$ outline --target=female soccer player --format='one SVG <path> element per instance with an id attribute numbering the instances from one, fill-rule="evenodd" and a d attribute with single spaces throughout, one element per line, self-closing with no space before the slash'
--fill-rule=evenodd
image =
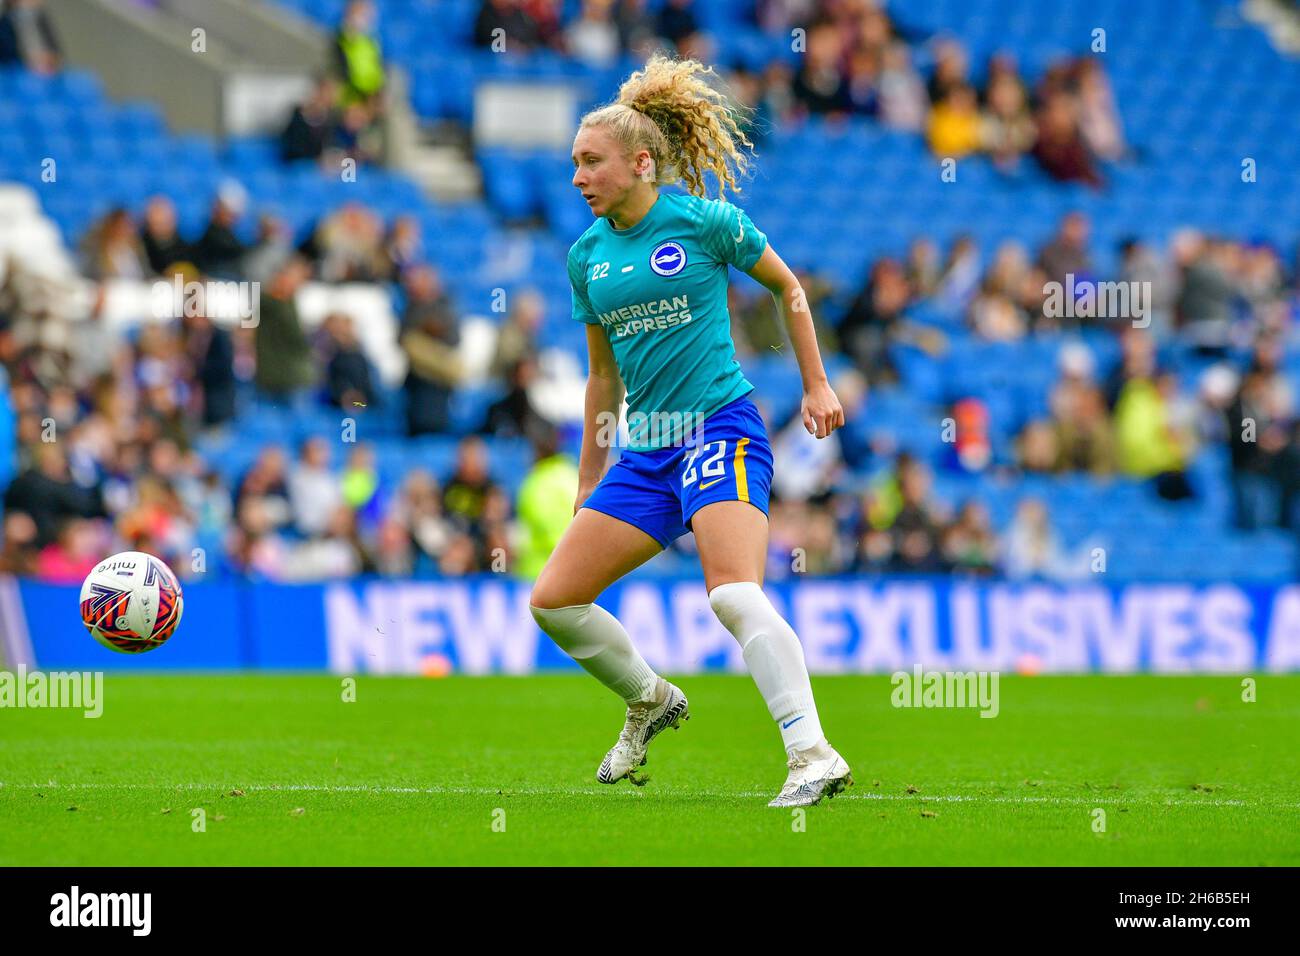
<path id="1" fill-rule="evenodd" d="M 788 756 L 789 778 L 770 806 L 805 806 L 852 785 L 849 767 L 823 736 L 800 643 L 761 590 L 768 542 L 767 512 L 773 461 L 763 421 L 747 394 L 753 389 L 735 359 L 727 306 L 728 264 L 748 273 L 775 294 L 793 346 L 803 380 L 802 419 L 809 432 L 822 439 L 844 423 L 843 411 L 827 380 L 804 295 L 794 275 L 742 210 L 728 202 L 704 198 L 706 172 L 736 192 L 750 146 L 724 97 L 700 77 L 713 71 L 698 63 L 655 57 L 623 84 L 615 103 L 585 115 L 573 144 L 574 183 L 598 219 L 569 250 L 568 265 L 575 319 L 586 323 L 589 367 L 576 513 L 530 593 L 531 610 L 540 627 L 571 657 L 627 703 L 625 726 L 596 773 L 600 783 L 641 782 L 635 774 L 653 737 L 688 717 L 688 701 L 679 688 L 658 676 L 638 653 L 619 620 L 593 602 L 608 586 L 655 555 L 688 530 L 694 531 L 711 607 L 740 644 L 746 663 L 780 731 Z M 626 387 L 629 439 L 619 461 L 603 472 Z M 660 186 L 683 181 L 690 195 L 660 192 Z"/>

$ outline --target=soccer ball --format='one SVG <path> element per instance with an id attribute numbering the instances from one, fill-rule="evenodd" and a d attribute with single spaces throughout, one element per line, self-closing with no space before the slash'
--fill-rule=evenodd
<path id="1" fill-rule="evenodd" d="M 80 604 L 83 623 L 98 642 L 111 650 L 123 653 L 141 653 L 162 646 L 174 632 L 181 618 L 183 607 L 182 590 L 176 577 L 164 562 L 149 554 L 131 551 L 117 554 L 99 563 L 86 578 L 81 589 Z"/>

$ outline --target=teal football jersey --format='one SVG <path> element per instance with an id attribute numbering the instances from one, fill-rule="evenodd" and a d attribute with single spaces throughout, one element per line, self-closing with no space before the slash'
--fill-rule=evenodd
<path id="1" fill-rule="evenodd" d="M 681 444 L 684 430 L 697 426 L 708 415 L 752 390 L 736 360 L 727 305 L 728 264 L 748 272 L 766 249 L 767 240 L 740 208 L 730 203 L 663 191 L 642 220 L 628 230 L 615 230 L 608 218 L 599 218 L 571 248 L 567 259 L 575 320 L 603 326 L 627 390 L 629 450 L 644 451 Z"/>

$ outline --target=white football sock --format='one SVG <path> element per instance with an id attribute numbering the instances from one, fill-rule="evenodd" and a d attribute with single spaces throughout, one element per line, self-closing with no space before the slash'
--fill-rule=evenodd
<path id="1" fill-rule="evenodd" d="M 787 751 L 802 750 L 817 744 L 823 735 L 814 700 L 802 648 L 792 628 L 777 612 L 759 586 L 752 582 L 737 582 L 720 585 L 709 592 L 710 603 L 721 622 L 737 639 L 750 672 L 779 728 Z"/>
<path id="2" fill-rule="evenodd" d="M 539 626 L 563 650 L 603 684 L 619 695 L 629 704 L 654 701 L 659 678 L 637 651 L 620 621 L 595 603 L 552 609 L 529 606 Z"/>

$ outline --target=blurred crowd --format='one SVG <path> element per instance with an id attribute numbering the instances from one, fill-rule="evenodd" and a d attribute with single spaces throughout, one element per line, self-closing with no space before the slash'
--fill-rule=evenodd
<path id="1" fill-rule="evenodd" d="M 244 473 L 227 478 L 198 452 L 203 437 L 233 433 L 259 406 L 363 416 L 396 402 L 409 437 L 452 435 L 451 397 L 466 380 L 460 352 L 464 314 L 427 254 L 418 217 L 384 219 L 360 202 L 325 211 L 302 237 L 253 208 L 238 182 L 226 182 L 197 236 L 181 235 L 172 198 L 158 194 L 137 218 L 121 207 L 94 223 L 79 246 L 81 273 L 94 283 L 87 319 L 74 321 L 51 304 L 40 282 L 0 263 L 0 354 L 19 451 L 18 474 L 5 491 L 0 571 L 75 582 L 104 554 L 130 547 L 160 553 L 184 577 L 200 572 L 288 580 L 502 570 L 534 574 L 570 514 L 577 475 L 555 429 L 532 401 L 541 322 L 566 322 L 532 292 L 515 292 L 497 333 L 490 373 L 501 397 L 459 441 L 454 467 L 445 475 L 417 469 L 390 485 L 371 445 L 317 438 L 265 448 Z M 1184 230 L 1159 249 L 1133 238 L 1118 249 L 1119 275 L 1103 276 L 1086 216 L 1075 213 L 1038 250 L 1007 241 L 986 259 L 973 239 L 959 238 L 946 250 L 926 236 L 870 265 L 859 289 L 840 289 L 816 274 L 801 274 L 825 354 L 847 356 L 854 369 L 834 381 L 850 422 L 828 442 L 809 441 L 788 408 L 766 408 L 779 463 L 773 490 L 771 575 L 875 571 L 1054 577 L 1076 574 L 1084 558 L 1056 538 L 1047 502 L 1027 498 L 1009 527 L 996 529 L 978 500 L 946 508 L 933 493 L 934 468 L 966 473 L 1122 475 L 1147 481 L 1167 501 L 1197 498 L 1188 467 L 1200 447 L 1227 447 L 1237 526 L 1299 528 L 1300 453 L 1295 400 L 1283 363 L 1300 268 L 1271 246 Z M 1105 77 L 1093 59 L 1062 61 L 1030 87 L 1011 60 L 995 56 L 976 85 L 960 43 L 937 42 L 928 76 L 916 68 L 916 42 L 868 0 L 773 0 L 757 4 L 759 24 L 807 45 L 797 70 L 778 62 L 759 74 L 733 70 L 733 87 L 758 111 L 753 130 L 806 116 L 861 117 L 926 136 L 937 157 L 986 153 L 1007 173 L 1030 157 L 1055 178 L 1100 182 L 1099 163 L 1121 158 L 1127 148 Z M 1057 378 L 1042 395 L 1043 414 L 1016 426 L 1009 455 L 995 453 L 997 409 L 973 395 L 942 411 L 957 423 L 957 438 L 941 457 L 924 461 L 884 446 L 871 434 L 868 391 L 900 382 L 899 351 L 914 350 L 937 362 L 960 342 L 1017 343 L 1039 335 L 1082 330 L 1116 337 L 1120 360 L 1105 365 L 1082 343 L 1061 350 Z M 486 47 L 504 34 L 517 49 L 548 48 L 598 64 L 660 48 L 708 59 L 711 41 L 691 0 L 670 0 L 653 14 L 638 0 L 589 0 L 567 25 L 548 0 L 484 0 L 474 35 Z M 295 111 L 281 139 L 285 160 L 373 159 L 386 79 L 371 0 L 348 3 L 336 37 L 336 68 Z M 217 321 L 203 309 L 123 334 L 104 319 L 107 282 L 118 279 L 174 281 L 221 279 L 261 283 L 257 326 Z M 398 392 L 383 388 L 350 315 L 339 311 L 308 330 L 297 307 L 297 292 L 310 281 L 380 283 L 392 293 L 407 374 Z M 1106 279 L 1150 284 L 1142 312 L 1070 319 L 1049 305 L 1048 286 Z M 57 44 L 37 1 L 9 0 L 0 16 L 0 55 L 37 69 L 57 69 Z M 743 358 L 779 352 L 786 342 L 768 295 L 744 282 L 731 292 L 734 339 Z M 535 463 L 514 496 L 490 478 L 492 437 L 526 439 Z M 1171 344 L 1202 359 L 1195 376 L 1167 361 Z M 689 537 L 672 549 L 688 556 Z"/>
<path id="2" fill-rule="evenodd" d="M 1054 180 L 1102 184 L 1101 164 L 1121 159 L 1128 151 L 1114 96 L 1099 59 L 1069 56 L 1055 63 L 1031 86 L 1013 57 L 1003 53 L 990 58 L 977 82 L 965 46 L 955 38 L 922 38 L 908 33 L 876 0 L 759 0 L 755 9 L 756 24 L 773 37 L 788 38 L 794 58 L 777 58 L 760 71 L 730 63 L 725 71 L 734 95 L 752 110 L 747 131 L 757 140 L 770 128 L 813 116 L 842 121 L 855 117 L 870 117 L 886 127 L 923 134 L 935 157 L 957 159 L 976 153 L 986 154 L 1001 173 L 1019 174 L 1029 159 Z M 596 66 L 608 66 L 624 55 L 642 58 L 657 50 L 716 63 L 717 44 L 700 22 L 694 0 L 669 0 L 654 14 L 643 0 L 584 0 L 574 20 L 563 24 L 558 0 L 483 0 L 474 36 L 480 46 L 523 54 L 544 47 Z M 924 39 L 933 62 L 927 78 L 917 66 Z"/>
<path id="3" fill-rule="evenodd" d="M 388 80 L 388 72 L 377 35 L 377 10 L 372 0 L 349 0 L 331 45 L 331 71 L 317 78 L 310 95 L 296 105 L 280 137 L 281 156 L 287 162 L 310 161 L 337 175 L 345 158 L 360 164 L 380 161 L 383 153 L 381 119 L 386 108 L 385 93 Z"/>

